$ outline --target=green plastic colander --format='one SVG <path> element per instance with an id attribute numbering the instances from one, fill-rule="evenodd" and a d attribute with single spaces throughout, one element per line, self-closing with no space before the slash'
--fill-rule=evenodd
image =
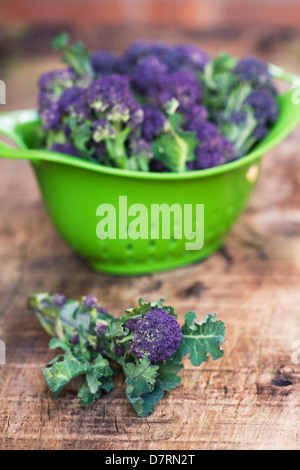
<path id="1" fill-rule="evenodd" d="M 87 260 L 94 270 L 118 274 L 137 274 L 169 269 L 188 264 L 206 257 L 217 250 L 222 244 L 225 236 L 244 208 L 253 189 L 258 175 L 262 156 L 288 135 L 300 121 L 300 105 L 293 104 L 292 95 L 294 91 L 291 89 L 279 96 L 280 116 L 278 121 L 266 138 L 248 155 L 236 161 L 210 169 L 177 174 L 173 173 L 150 173 L 126 171 L 103 166 L 70 156 L 41 150 L 31 150 L 39 123 L 36 111 L 29 110 L 0 114 L 0 133 L 9 136 L 20 148 L 13 148 L 0 141 L 0 157 L 30 160 L 40 187 L 47 210 L 59 234 L 72 249 Z M 186 236 L 176 239 L 172 230 L 168 239 L 133 239 L 129 237 L 125 239 L 99 239 L 95 232 L 100 217 L 95 214 L 99 205 L 108 203 L 119 208 L 119 196 L 127 196 L 128 207 L 136 203 L 144 205 L 151 212 L 151 204 L 180 204 L 184 212 L 184 204 L 204 204 L 204 246 L 198 250 L 186 250 Z M 274 77 L 291 83 L 298 78 L 275 66 L 269 66 Z"/>

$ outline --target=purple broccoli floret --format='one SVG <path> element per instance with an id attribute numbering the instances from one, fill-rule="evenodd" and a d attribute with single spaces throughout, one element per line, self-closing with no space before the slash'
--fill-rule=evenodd
<path id="1" fill-rule="evenodd" d="M 170 172 L 170 171 L 164 164 L 164 163 L 159 160 L 155 158 L 152 158 L 150 162 L 150 171 L 153 172 L 161 173 Z"/>
<path id="2" fill-rule="evenodd" d="M 142 136 L 147 142 L 152 142 L 153 138 L 159 135 L 162 131 L 167 120 L 166 116 L 154 105 L 145 105 L 143 107 L 144 117 L 141 130 Z"/>
<path id="3" fill-rule="evenodd" d="M 159 104 L 164 107 L 175 97 L 179 103 L 178 111 L 186 112 L 201 99 L 201 90 L 200 85 L 194 73 L 187 70 L 181 70 L 162 76 L 157 86 L 156 97 Z"/>
<path id="4" fill-rule="evenodd" d="M 43 128 L 47 132 L 51 130 L 51 129 L 55 130 L 59 130 L 61 125 L 61 116 L 58 103 L 57 101 L 53 101 L 42 94 L 39 101 L 39 115 L 41 119 Z"/>
<path id="5" fill-rule="evenodd" d="M 117 356 L 121 357 L 125 354 L 126 350 L 125 347 L 120 344 L 118 344 L 115 340 L 114 345 L 114 351 Z M 122 339 L 122 337 L 117 337 L 117 339 Z"/>
<path id="6" fill-rule="evenodd" d="M 192 70 L 199 71 L 203 71 L 206 64 L 210 61 L 210 57 L 201 49 L 196 46 L 190 45 L 178 45 L 174 47 L 174 51 L 178 54 L 179 58 L 179 63 L 182 68 L 188 68 Z"/>
<path id="7" fill-rule="evenodd" d="M 138 319 L 136 318 L 132 319 L 131 319 L 126 322 L 125 327 L 130 331 L 134 331 L 136 327 Z"/>
<path id="8" fill-rule="evenodd" d="M 115 73 L 118 71 L 120 59 L 110 52 L 106 51 L 97 51 L 91 54 L 91 64 L 94 71 L 97 75 L 110 75 Z"/>
<path id="9" fill-rule="evenodd" d="M 54 91 L 54 87 L 56 88 L 60 87 L 61 89 L 65 89 L 73 86 L 74 82 L 78 76 L 71 68 L 56 70 L 42 74 L 39 80 L 38 85 L 40 90 L 47 91 Z"/>
<path id="10" fill-rule="evenodd" d="M 229 161 L 234 158 L 234 151 L 232 143 L 225 137 L 218 135 L 213 140 L 207 141 L 200 145 L 196 149 L 196 156 L 195 169 L 205 169 L 214 167 L 225 163 Z"/>
<path id="11" fill-rule="evenodd" d="M 203 106 L 199 105 L 193 105 L 185 114 L 185 122 L 187 129 L 191 130 L 197 128 L 202 122 L 206 121 L 208 117 L 208 113 L 207 109 Z"/>
<path id="12" fill-rule="evenodd" d="M 61 123 L 61 116 L 58 101 L 62 93 L 67 89 L 73 86 L 77 76 L 71 69 L 64 69 L 60 70 L 45 73 L 40 77 L 38 85 L 40 90 L 38 102 L 38 111 L 42 121 L 43 129 L 47 132 L 52 129 L 55 130 L 59 130 Z"/>
<path id="13" fill-rule="evenodd" d="M 152 155 L 152 151 L 150 143 L 146 141 L 147 140 L 141 138 L 139 139 L 134 139 L 134 138 L 130 140 L 130 147 L 132 155 L 134 155 L 136 156 L 142 153 L 150 155 Z"/>
<path id="14" fill-rule="evenodd" d="M 199 143 L 195 151 L 196 157 L 195 161 L 187 164 L 187 169 L 204 169 L 213 167 L 227 162 L 234 158 L 234 151 L 232 143 L 225 137 L 220 134 L 217 128 L 214 124 L 204 121 L 198 124 L 192 123 L 189 128 L 189 130 L 196 132 Z"/>
<path id="15" fill-rule="evenodd" d="M 139 40 L 131 45 L 125 52 L 123 60 L 127 71 L 132 70 L 138 64 L 140 60 L 150 56 L 155 57 L 162 63 L 166 66 L 168 71 L 174 71 L 178 69 L 180 65 L 181 54 L 173 47 L 160 42 L 156 42 L 152 43 L 144 40 Z"/>
<path id="16" fill-rule="evenodd" d="M 101 113 L 105 112 L 107 119 L 112 122 L 122 123 L 127 123 L 133 128 L 138 126 L 143 121 L 143 112 L 141 107 L 134 98 L 130 89 L 128 77 L 117 75 L 105 76 L 93 82 L 87 91 L 87 101 L 91 108 L 97 113 Z"/>
<path id="17" fill-rule="evenodd" d="M 82 300 L 84 307 L 86 307 L 88 309 L 92 309 L 97 307 L 97 300 L 94 296 L 90 295 L 85 295 Z"/>
<path id="18" fill-rule="evenodd" d="M 116 135 L 116 130 L 113 126 L 107 119 L 103 118 L 99 119 L 101 120 L 94 121 L 92 125 L 93 131 L 93 140 L 96 142 L 100 142 L 103 140 L 107 138 L 114 138 Z"/>
<path id="19" fill-rule="evenodd" d="M 66 142 L 67 143 L 53 143 L 51 146 L 49 150 L 53 152 L 63 153 L 64 154 L 77 157 L 80 157 L 80 155 L 77 149 L 70 143 Z"/>
<path id="20" fill-rule="evenodd" d="M 266 63 L 260 60 L 255 57 L 250 55 L 243 58 L 239 61 L 233 71 L 242 81 L 249 82 L 255 85 L 270 85 L 272 81 L 272 77 L 269 71 L 268 66 Z"/>
<path id="21" fill-rule="evenodd" d="M 137 64 L 132 75 L 132 84 L 135 89 L 140 93 L 148 95 L 148 96 L 152 94 L 154 89 L 156 85 L 160 81 L 162 76 L 167 72 L 167 66 L 162 62 L 155 56 L 147 56 L 149 57 L 142 58 Z"/>
<path id="22" fill-rule="evenodd" d="M 77 333 L 73 333 L 71 338 L 70 340 L 71 344 L 75 345 L 79 344 L 79 334 Z"/>
<path id="23" fill-rule="evenodd" d="M 245 101 L 245 103 L 253 109 L 255 119 L 260 123 L 269 123 L 271 124 L 276 122 L 278 118 L 279 110 L 278 105 L 273 96 L 268 90 L 260 89 L 251 92 Z"/>
<path id="24" fill-rule="evenodd" d="M 107 329 L 108 325 L 107 322 L 100 320 L 98 320 L 96 324 L 95 329 L 98 334 L 103 335 Z"/>
<path id="25" fill-rule="evenodd" d="M 233 110 L 230 115 L 228 119 L 228 121 L 229 123 L 239 125 L 245 123 L 246 119 L 247 119 L 247 115 L 245 111 L 239 111 Z M 220 120 L 226 120 L 225 116 L 220 116 Z"/>
<path id="26" fill-rule="evenodd" d="M 148 357 L 152 364 L 169 359 L 178 349 L 182 338 L 182 333 L 181 328 L 175 317 L 171 315 L 166 311 L 160 308 L 151 308 L 145 316 L 138 319 L 136 323 L 130 349 L 132 354 L 139 358 Z"/>
<path id="27" fill-rule="evenodd" d="M 97 312 L 101 314 L 108 313 L 107 309 L 105 307 L 101 306 L 97 307 Z"/>
<path id="28" fill-rule="evenodd" d="M 150 45 L 147 41 L 143 40 L 138 40 L 130 45 L 127 49 L 124 54 L 124 60 L 128 67 L 133 66 L 138 62 L 138 60 L 146 56 L 150 53 L 149 48 L 150 50 Z"/>
<path id="29" fill-rule="evenodd" d="M 270 129 L 264 125 L 258 125 L 254 130 L 252 134 L 252 135 L 257 141 L 261 141 L 262 140 L 266 137 L 269 132 Z"/>
<path id="30" fill-rule="evenodd" d="M 61 307 L 65 304 L 67 299 L 66 298 L 63 294 L 55 294 L 54 298 L 54 302 L 55 306 L 60 307 Z"/>

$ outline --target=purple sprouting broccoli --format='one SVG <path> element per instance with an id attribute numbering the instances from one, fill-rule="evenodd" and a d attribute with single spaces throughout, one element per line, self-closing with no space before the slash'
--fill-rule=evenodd
<path id="1" fill-rule="evenodd" d="M 99 306 L 98 308 L 97 306 L 97 311 L 99 314 L 103 314 L 108 313 L 108 311 L 105 307 L 101 306 Z"/>
<path id="2" fill-rule="evenodd" d="M 194 130 L 205 121 L 206 121 L 208 117 L 208 113 L 207 109 L 203 106 L 199 105 L 194 105 L 186 112 L 184 116 L 185 120 L 185 124 L 187 129 Z"/>
<path id="3" fill-rule="evenodd" d="M 279 110 L 278 105 L 273 96 L 268 90 L 262 89 L 258 89 L 251 92 L 245 100 L 244 104 L 248 106 L 253 110 L 254 116 L 258 123 L 263 124 L 272 124 L 276 122 L 278 118 Z"/>
<path id="4" fill-rule="evenodd" d="M 108 327 L 108 323 L 106 321 L 102 320 L 97 320 L 95 327 L 95 331 L 100 335 L 103 335 L 106 331 Z"/>
<path id="5" fill-rule="evenodd" d="M 239 60 L 239 61 L 233 70 L 233 73 L 236 74 L 241 81 L 250 83 L 254 86 L 265 86 L 273 88 L 272 83 L 272 77 L 269 71 L 268 64 L 260 60 L 255 57 L 250 55 L 243 58 Z"/>
<path id="6" fill-rule="evenodd" d="M 91 64 L 94 71 L 96 75 L 110 75 L 118 72 L 120 67 L 119 62 L 120 64 L 120 59 L 114 54 L 110 52 L 106 51 L 97 51 L 91 54 Z"/>
<path id="7" fill-rule="evenodd" d="M 243 58 L 236 65 L 233 58 L 225 54 L 222 54 L 206 65 L 202 78 L 204 103 L 209 111 L 209 117 L 218 127 L 220 134 L 228 138 L 233 144 L 236 158 L 242 157 L 258 142 L 267 135 L 267 130 L 278 118 L 278 106 L 276 98 L 277 94 L 267 64 L 251 56 Z"/>
<path id="8" fill-rule="evenodd" d="M 65 90 L 61 96 L 58 102 L 58 106 L 61 117 L 65 116 L 69 116 L 78 120 L 83 121 L 89 117 L 90 109 L 86 100 L 86 90 L 76 85 Z"/>
<path id="9" fill-rule="evenodd" d="M 140 126 L 143 120 L 143 110 L 141 106 L 135 99 L 130 89 L 128 77 L 115 75 L 104 76 L 91 82 L 87 88 L 81 88 L 76 85 L 64 91 L 56 103 L 57 118 L 57 134 L 51 135 L 51 145 L 61 143 L 62 135 L 78 150 L 79 156 L 121 168 L 130 168 L 127 152 L 127 142 L 130 132 Z M 57 143 L 55 139 L 57 135 Z"/>
<path id="10" fill-rule="evenodd" d="M 179 63 L 181 68 L 185 68 L 196 71 L 203 71 L 206 64 L 210 61 L 210 57 L 206 53 L 206 52 L 196 46 L 192 45 L 186 45 L 182 44 L 174 47 L 174 51 L 178 54 L 179 58 L 178 64 Z"/>
<path id="11" fill-rule="evenodd" d="M 128 161 L 127 168 L 132 170 L 139 171 L 137 170 L 144 171 L 149 171 L 149 163 L 153 156 L 152 148 L 151 144 L 144 139 L 137 136 L 133 134 L 130 138 L 128 148 L 129 146 L 129 151 L 130 157 L 129 155 Z"/>
<path id="12" fill-rule="evenodd" d="M 170 172 L 170 169 L 166 167 L 166 166 L 163 162 L 156 158 L 152 158 L 149 166 L 151 172 L 159 173 L 163 173 Z"/>
<path id="13" fill-rule="evenodd" d="M 87 309 L 93 309 L 97 307 L 97 301 L 96 297 L 93 296 L 89 294 L 82 298 L 82 306 Z"/>
<path id="14" fill-rule="evenodd" d="M 211 168 L 225 163 L 233 159 L 234 159 L 234 149 L 232 143 L 225 137 L 220 134 L 217 128 L 214 124 L 205 121 L 198 123 L 191 123 L 189 130 L 195 130 L 199 143 L 195 151 L 195 159 L 187 163 L 187 168 L 190 170 L 195 170 Z"/>
<path id="15" fill-rule="evenodd" d="M 114 166 L 125 169 L 130 167 L 126 146 L 130 133 L 135 129 L 140 126 L 143 120 L 143 109 L 135 99 L 130 89 L 128 77 L 117 75 L 105 76 L 92 83 L 87 92 L 87 100 L 97 124 L 97 128 L 93 132 L 93 137 L 94 142 L 98 142 L 105 141 L 107 152 Z"/>
<path id="16" fill-rule="evenodd" d="M 117 132 L 115 128 L 106 118 L 101 118 L 101 119 L 94 121 L 92 125 L 93 133 L 93 140 L 98 143 L 106 139 L 114 139 L 116 136 Z"/>
<path id="17" fill-rule="evenodd" d="M 62 144 L 60 143 L 54 143 L 51 145 L 49 150 L 53 152 L 56 152 L 72 156 L 79 157 L 80 157 L 80 155 L 77 149 L 71 144 L 67 142 Z"/>
<path id="18" fill-rule="evenodd" d="M 241 157 L 251 150 L 255 144 L 265 138 L 273 124 L 277 121 L 279 113 L 278 105 L 275 97 L 273 93 L 267 89 L 263 88 L 258 88 L 253 90 L 248 88 L 245 94 L 239 95 L 236 100 L 229 100 L 227 107 L 223 112 L 219 114 L 217 119 L 218 127 L 222 135 L 226 136 L 234 144 L 235 153 L 237 157 Z"/>
<path id="19" fill-rule="evenodd" d="M 38 85 L 40 90 L 49 92 L 53 93 L 55 88 L 55 92 L 59 93 L 68 88 L 72 87 L 78 76 L 71 68 L 62 69 L 56 70 L 42 74 L 39 80 Z"/>
<path id="20" fill-rule="evenodd" d="M 127 50 L 124 55 L 124 60 L 127 65 L 127 71 L 133 70 L 139 63 L 142 60 L 149 57 L 156 58 L 167 67 L 167 71 L 171 72 L 184 69 L 187 69 L 199 72 L 203 70 L 205 66 L 210 60 L 209 56 L 202 50 L 196 46 L 179 44 L 180 45 L 170 46 L 160 42 L 155 42 L 153 43 L 141 40 L 132 44 Z"/>
<path id="21" fill-rule="evenodd" d="M 117 356 L 120 357 L 124 356 L 125 352 L 126 354 L 126 349 L 123 345 L 119 344 L 115 341 L 114 344 L 114 351 Z M 117 340 L 120 339 L 121 341 L 122 337 L 118 337 L 116 338 Z"/>
<path id="22" fill-rule="evenodd" d="M 38 109 L 39 115 L 41 119 L 43 129 L 46 133 L 52 130 L 59 131 L 61 126 L 61 115 L 59 111 L 59 107 L 57 101 L 55 101 L 50 97 L 44 94 L 40 96 Z"/>
<path id="23" fill-rule="evenodd" d="M 196 154 L 195 166 L 194 169 L 205 169 L 214 167 L 226 163 L 234 158 L 234 151 L 232 143 L 225 137 L 218 134 L 212 140 L 204 142 L 197 147 L 195 152 Z"/>
<path id="24" fill-rule="evenodd" d="M 201 86 L 194 73 L 187 70 L 180 70 L 162 76 L 156 88 L 156 99 L 159 105 L 166 108 L 172 99 L 176 99 L 179 104 L 178 111 L 182 112 L 186 112 L 200 100 L 202 95 L 201 92 Z"/>
<path id="25" fill-rule="evenodd" d="M 127 49 L 124 54 L 123 59 L 126 64 L 128 68 L 134 67 L 136 64 L 140 59 L 145 57 L 150 54 L 150 43 L 149 43 L 145 40 L 141 39 L 131 44 Z"/>
<path id="26" fill-rule="evenodd" d="M 152 142 L 154 138 L 159 136 L 162 133 L 167 122 L 167 118 L 165 114 L 158 109 L 155 105 L 143 105 L 144 118 L 141 127 L 141 133 L 143 138 L 148 142 Z"/>
<path id="27" fill-rule="evenodd" d="M 65 295 L 61 294 L 56 294 L 54 295 L 54 299 L 53 301 L 55 306 L 60 307 L 61 307 L 66 303 L 66 299 L 67 300 Z"/>
<path id="28" fill-rule="evenodd" d="M 134 331 L 136 327 L 138 319 L 136 318 L 132 319 L 129 319 L 126 323 L 125 325 L 128 330 L 130 331 Z"/>
<path id="29" fill-rule="evenodd" d="M 56 70 L 52 72 L 45 73 L 40 77 L 38 85 L 39 89 L 38 110 L 42 123 L 44 131 L 47 132 L 52 129 L 59 130 L 61 122 L 61 118 L 58 101 L 63 92 L 67 89 L 72 87 L 78 77 L 74 71 L 70 69 L 64 69 L 60 70 Z"/>
<path id="30" fill-rule="evenodd" d="M 139 40 L 132 44 L 125 52 L 123 58 L 124 67 L 126 68 L 127 72 L 133 71 L 139 62 L 144 59 L 151 56 L 153 58 L 155 57 L 162 63 L 166 65 L 168 72 L 177 70 L 181 64 L 181 58 L 182 54 L 177 51 L 175 47 L 169 46 L 165 44 L 160 42 L 156 42 L 152 43 L 144 40 Z"/>
<path id="31" fill-rule="evenodd" d="M 258 142 L 262 140 L 266 137 L 269 132 L 270 129 L 265 125 L 261 124 L 263 125 L 258 124 L 260 125 L 257 125 L 252 134 L 252 135 L 257 142 L 258 140 Z"/>
<path id="32" fill-rule="evenodd" d="M 160 59 L 155 56 L 148 56 L 141 59 L 137 64 L 133 72 L 131 80 L 132 85 L 137 92 L 148 96 L 152 95 L 157 85 L 161 80 L 162 76 L 164 76 L 167 72 L 167 67 Z"/>
<path id="33" fill-rule="evenodd" d="M 182 333 L 181 328 L 175 317 L 171 315 L 166 311 L 160 308 L 151 308 L 144 317 L 138 319 L 136 323 L 130 349 L 132 354 L 139 358 L 148 357 L 151 363 L 156 363 L 168 359 L 175 353 L 179 346 L 182 338 Z"/>
<path id="34" fill-rule="evenodd" d="M 267 135 L 270 128 L 278 118 L 277 94 L 267 64 L 251 56 L 246 57 L 237 62 L 233 57 L 223 54 L 211 60 L 205 52 L 195 46 L 182 44 L 171 46 L 158 42 L 138 41 L 130 46 L 121 58 L 109 52 L 99 51 L 90 54 L 80 42 L 69 47 L 67 34 L 63 34 L 54 41 L 54 47 L 62 51 L 64 62 L 68 64 L 68 68 L 43 75 L 40 80 L 39 112 L 44 129 L 46 148 L 87 159 L 105 165 L 131 170 L 165 172 L 181 172 L 186 170 L 211 167 L 242 156 Z"/>
<path id="35" fill-rule="evenodd" d="M 105 116 L 110 122 L 118 124 L 125 123 L 134 128 L 140 125 L 143 119 L 143 112 L 141 107 L 134 98 L 130 89 L 128 77 L 121 76 L 114 74 L 116 75 L 105 76 L 93 82 L 87 91 L 86 100 L 96 115 L 105 112 Z"/>
<path id="36" fill-rule="evenodd" d="M 137 307 L 126 310 L 125 315 L 115 318 L 108 313 L 99 314 L 95 309 L 83 309 L 83 302 L 94 304 L 94 297 L 84 296 L 79 303 L 71 298 L 67 300 L 67 308 L 53 305 L 53 297 L 47 293 L 30 295 L 29 304 L 44 330 L 52 337 L 49 345 L 51 349 L 60 348 L 60 353 L 42 371 L 52 393 L 52 398 L 56 398 L 65 386 L 76 377 L 83 376 L 83 382 L 78 393 L 79 405 L 90 406 L 104 392 L 110 392 L 114 387 L 114 376 L 123 373 L 125 377 L 126 395 L 139 416 L 144 417 L 149 413 L 154 411 L 154 407 L 163 396 L 165 391 L 169 392 L 181 383 L 179 375 L 183 368 L 183 360 L 186 355 L 194 366 L 198 366 L 212 356 L 213 361 L 223 356 L 222 344 L 225 339 L 225 324 L 216 319 L 216 315 L 207 314 L 202 321 L 198 323 L 196 312 L 188 311 L 184 317 L 184 324 L 180 327 L 173 306 L 163 306 L 164 299 L 152 302 L 146 302 L 141 298 Z"/>

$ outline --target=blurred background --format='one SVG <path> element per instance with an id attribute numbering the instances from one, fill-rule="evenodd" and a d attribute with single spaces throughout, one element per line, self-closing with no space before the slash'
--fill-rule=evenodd
<path id="1" fill-rule="evenodd" d="M 82 39 L 90 49 L 110 49 L 116 52 L 121 52 L 134 40 L 140 38 L 165 41 L 169 43 L 184 42 L 197 44 L 212 54 L 225 50 L 238 56 L 252 53 L 264 59 L 282 66 L 291 71 L 300 73 L 300 0 L 109 0 L 0 0 L 0 79 L 5 80 L 7 85 L 7 110 L 31 107 L 35 106 L 37 78 L 43 72 L 59 65 L 59 56 L 51 51 L 51 42 L 54 36 L 63 30 L 70 32 L 72 39 Z"/>

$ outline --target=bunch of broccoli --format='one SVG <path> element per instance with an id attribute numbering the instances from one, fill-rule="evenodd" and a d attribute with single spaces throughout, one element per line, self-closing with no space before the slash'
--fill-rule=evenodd
<path id="1" fill-rule="evenodd" d="M 48 150 L 63 153 L 120 169 L 163 172 L 181 172 L 209 168 L 232 161 L 244 155 L 266 136 L 278 117 L 277 93 L 266 64 L 253 57 L 247 57 L 238 61 L 224 53 L 211 61 L 207 54 L 197 47 L 188 45 L 168 46 L 164 44 L 139 41 L 131 45 L 120 58 L 109 52 L 100 51 L 89 54 L 81 43 L 69 47 L 67 35 L 63 34 L 54 41 L 54 47 L 62 51 L 67 68 L 42 75 L 39 82 L 39 110 L 44 132 L 44 144 Z"/>
<path id="2" fill-rule="evenodd" d="M 126 310 L 122 318 L 114 318 L 102 307 L 98 305 L 97 299 L 90 295 L 82 297 L 80 301 L 68 300 L 62 295 L 50 295 L 44 293 L 31 295 L 29 302 L 32 309 L 44 329 L 52 338 L 49 345 L 51 349 L 61 348 L 62 352 L 55 357 L 43 370 L 43 374 L 50 389 L 53 394 L 52 398 L 57 398 L 63 388 L 75 377 L 83 376 L 83 383 L 78 393 L 79 405 L 89 406 L 105 392 L 111 391 L 114 387 L 114 377 L 122 372 L 125 376 L 127 397 L 138 415 L 143 417 L 154 411 L 154 406 L 163 396 L 165 391 L 170 391 L 182 382 L 178 374 L 183 368 L 182 360 L 188 354 L 193 365 L 197 366 L 208 360 L 208 353 L 215 360 L 223 356 L 223 351 L 220 347 L 225 339 L 225 327 L 223 322 L 215 320 L 216 316 L 207 315 L 201 323 L 196 323 L 196 314 L 191 311 L 186 313 L 183 328 L 179 324 L 173 307 L 163 305 L 164 299 L 148 303 L 140 299 L 138 307 Z"/>

